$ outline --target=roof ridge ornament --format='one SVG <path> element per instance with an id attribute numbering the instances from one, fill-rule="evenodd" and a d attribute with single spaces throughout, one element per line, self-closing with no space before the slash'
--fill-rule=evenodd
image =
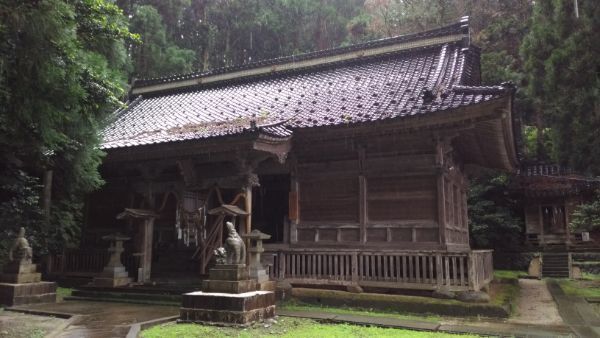
<path id="1" fill-rule="evenodd" d="M 464 47 L 466 48 L 470 47 L 471 43 L 471 38 L 470 21 L 470 17 L 468 16 L 462 16 L 460 20 L 460 25 L 461 31 L 463 35 L 463 39 L 462 42 Z"/>

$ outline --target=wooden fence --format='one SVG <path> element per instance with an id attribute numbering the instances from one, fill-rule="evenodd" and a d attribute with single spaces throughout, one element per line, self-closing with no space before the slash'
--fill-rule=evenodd
<path id="1" fill-rule="evenodd" d="M 106 250 L 70 250 L 60 254 L 47 256 L 46 271 L 49 275 L 59 276 L 60 275 L 79 275 L 92 276 L 100 273 L 109 261 L 110 255 Z M 122 254 L 121 261 L 128 271 L 130 276 L 134 277 L 137 276 L 137 270 L 140 265 L 140 257 L 131 255 Z"/>
<path id="2" fill-rule="evenodd" d="M 273 253 L 273 264 L 271 270 L 271 278 L 288 281 L 293 284 L 334 285 L 357 285 L 365 287 L 376 287 L 433 290 L 443 288 L 455 291 L 466 290 L 479 290 L 491 281 L 493 273 L 492 250 L 480 250 L 462 253 L 434 252 L 376 252 L 354 251 L 312 251 L 287 249 Z"/>

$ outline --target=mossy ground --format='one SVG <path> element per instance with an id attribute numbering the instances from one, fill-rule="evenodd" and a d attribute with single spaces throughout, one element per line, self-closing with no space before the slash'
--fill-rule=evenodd
<path id="1" fill-rule="evenodd" d="M 275 324 L 267 327 L 259 323 L 245 329 L 208 326 L 191 324 L 178 324 L 170 323 L 153 327 L 142 332 L 141 338 L 183 338 L 208 337 L 212 338 L 231 337 L 249 338 L 254 337 L 291 337 L 347 338 L 358 337 L 388 337 L 435 338 L 458 337 L 462 338 L 479 337 L 474 335 L 462 335 L 434 332 L 428 332 L 399 329 L 360 326 L 347 324 L 327 324 L 308 319 L 294 318 L 284 318 L 280 317 Z"/>
<path id="2" fill-rule="evenodd" d="M 583 279 L 579 280 L 567 280 L 569 279 L 560 280 L 559 283 L 561 287 L 566 294 L 571 295 L 582 297 L 592 297 L 596 298 L 600 297 L 600 274 L 593 274 L 583 273 Z"/>
<path id="3" fill-rule="evenodd" d="M 70 288 L 58 287 L 56 292 L 57 294 L 57 301 L 63 301 L 64 298 L 70 296 L 71 296 L 73 289 Z"/>
<path id="4" fill-rule="evenodd" d="M 523 271 L 515 270 L 494 270 L 494 276 L 496 279 L 505 280 L 517 280 L 521 278 L 527 277 L 527 272 Z"/>
<path id="5" fill-rule="evenodd" d="M 519 296 L 519 290 L 520 292 L 519 284 L 494 284 L 496 283 L 490 285 L 490 292 L 489 290 L 490 298 L 490 303 L 499 306 L 504 306 L 508 305 L 512 307 L 516 301 Z"/>

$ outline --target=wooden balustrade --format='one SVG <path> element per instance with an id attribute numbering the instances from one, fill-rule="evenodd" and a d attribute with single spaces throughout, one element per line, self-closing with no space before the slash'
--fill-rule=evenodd
<path id="1" fill-rule="evenodd" d="M 366 287 L 380 287 L 433 290 L 443 288 L 456 291 L 465 290 L 479 290 L 491 281 L 493 273 L 492 250 L 483 250 L 461 253 L 435 252 L 386 252 L 282 250 L 274 253 L 271 275 L 275 279 L 284 279 L 293 284 L 359 285 Z"/>
<path id="2" fill-rule="evenodd" d="M 100 273 L 109 261 L 110 255 L 106 250 L 71 250 L 63 253 L 64 254 L 49 255 L 47 259 L 46 270 L 48 274 L 53 275 L 75 274 L 90 275 Z M 123 254 L 121 258 L 123 264 L 131 276 L 136 276 L 138 267 L 140 266 L 140 256 L 128 255 Z"/>

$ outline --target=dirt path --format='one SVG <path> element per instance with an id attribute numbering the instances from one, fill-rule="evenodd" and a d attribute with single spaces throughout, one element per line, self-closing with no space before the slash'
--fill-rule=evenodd
<path id="1" fill-rule="evenodd" d="M 565 325 L 558 311 L 558 308 L 551 295 L 544 280 L 524 279 L 519 279 L 520 293 L 516 308 L 516 315 L 508 321 L 510 322 L 527 324 L 527 323 L 543 325 Z"/>

